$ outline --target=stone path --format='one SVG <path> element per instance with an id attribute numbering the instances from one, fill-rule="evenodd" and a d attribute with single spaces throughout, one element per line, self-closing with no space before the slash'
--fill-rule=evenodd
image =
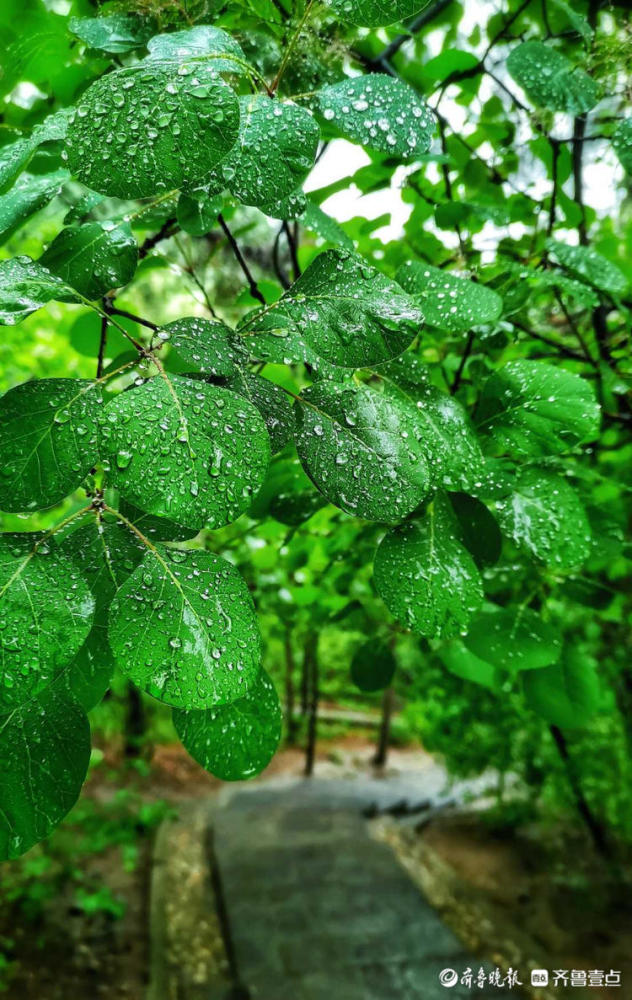
<path id="1" fill-rule="evenodd" d="M 381 809 L 400 800 L 402 788 L 373 780 L 324 780 L 269 782 L 228 791 L 214 818 L 213 848 L 225 911 L 224 918 L 239 987 L 231 996 L 258 1000 L 463 1000 L 467 997 L 506 997 L 512 995 L 496 988 L 442 987 L 438 974 L 447 967 L 462 972 L 468 965 L 477 971 L 481 963 L 468 955 L 411 881 L 387 845 L 372 839 L 362 811 L 376 803 Z"/>

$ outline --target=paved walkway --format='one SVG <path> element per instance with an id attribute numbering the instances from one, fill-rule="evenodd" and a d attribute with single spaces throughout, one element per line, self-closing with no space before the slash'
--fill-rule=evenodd
<path id="1" fill-rule="evenodd" d="M 223 806 L 215 813 L 213 842 L 235 965 L 243 991 L 233 994 L 254 1000 L 460 1000 L 470 997 L 508 997 L 501 989 L 443 988 L 438 973 L 446 967 L 462 972 L 469 964 L 476 972 L 481 963 L 469 956 L 410 880 L 387 845 L 371 839 L 363 810 L 375 803 L 382 808 L 401 800 L 401 789 L 377 780 L 316 780 L 258 784 L 228 792 Z"/>

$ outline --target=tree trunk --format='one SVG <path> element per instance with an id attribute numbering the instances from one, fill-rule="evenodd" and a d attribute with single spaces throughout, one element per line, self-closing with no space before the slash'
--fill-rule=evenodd
<path id="1" fill-rule="evenodd" d="M 393 709 L 394 693 L 392 687 L 389 687 L 384 690 L 382 701 L 382 713 L 379 733 L 376 751 L 373 761 L 374 767 L 383 768 L 387 761 L 390 738 L 391 722 Z"/>
<path id="2" fill-rule="evenodd" d="M 594 815 L 584 795 L 579 778 L 570 755 L 566 739 L 560 729 L 554 725 L 550 725 L 550 731 L 560 756 L 565 766 L 568 780 L 572 790 L 577 810 L 588 830 L 596 851 L 610 864 L 612 859 L 604 827 Z"/>
<path id="3" fill-rule="evenodd" d="M 126 758 L 132 759 L 140 756 L 146 729 L 145 709 L 140 692 L 136 686 L 130 683 L 127 685 L 124 733 L 124 754 Z"/>
<path id="4" fill-rule="evenodd" d="M 305 650 L 304 669 L 307 673 L 308 695 L 308 720 L 307 739 L 305 755 L 305 767 L 304 772 L 305 776 L 312 776 L 314 768 L 317 733 L 317 723 L 319 696 L 319 675 L 317 650 L 318 642 L 318 634 L 313 634 L 308 637 Z"/>
<path id="5" fill-rule="evenodd" d="M 295 716 L 295 703 L 294 678 L 295 664 L 291 630 L 288 628 L 285 633 L 284 641 L 285 661 L 285 702 L 287 725 L 287 738 L 289 746 L 296 744 L 297 728 L 297 724 Z"/>

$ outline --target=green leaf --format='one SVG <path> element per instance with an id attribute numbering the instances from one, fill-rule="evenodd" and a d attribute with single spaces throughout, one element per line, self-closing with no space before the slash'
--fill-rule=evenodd
<path id="1" fill-rule="evenodd" d="M 354 654 L 351 664 L 351 679 L 354 685 L 364 692 L 373 692 L 385 689 L 390 685 L 396 669 L 396 661 L 390 646 L 386 643 L 372 640 L 363 644 Z"/>
<path id="2" fill-rule="evenodd" d="M 86 775 L 90 758 L 90 730 L 85 712 L 74 700 L 52 686 L 9 714 L 0 717 L 0 796 L 2 803 L 0 814 L 0 859 L 16 858 L 50 834 L 76 802 Z"/>
<path id="3" fill-rule="evenodd" d="M 364 385 L 348 382 L 340 384 L 323 380 L 306 389 L 301 396 L 301 405 L 296 407 L 296 448 L 303 467 L 317 487 L 330 502 L 351 514 L 370 520 L 394 522 L 410 514 L 422 501 L 430 489 L 429 471 L 422 431 L 414 408 L 404 396 L 385 384 L 383 393 Z"/>
<path id="4" fill-rule="evenodd" d="M 11 144 L 0 148 L 0 192 L 11 186 L 39 147 L 47 143 L 61 140 L 66 137 L 70 113 L 70 109 L 63 109 L 47 117 L 42 123 L 34 127 L 29 137 L 22 138 Z"/>
<path id="5" fill-rule="evenodd" d="M 477 657 L 458 639 L 453 639 L 438 650 L 438 655 L 443 664 L 450 673 L 463 679 L 493 690 L 498 691 L 500 687 L 496 668 L 489 663 Z"/>
<path id="6" fill-rule="evenodd" d="M 261 772 L 272 759 L 281 738 L 281 709 L 277 693 L 271 680 L 262 667 L 248 694 L 230 704 L 203 711 L 173 710 L 173 720 L 176 731 L 186 750 L 203 767 L 222 780 L 227 781 L 245 780 Z"/>
<path id="7" fill-rule="evenodd" d="M 91 511 L 82 518 L 75 521 L 61 539 L 59 535 L 55 536 L 63 554 L 69 557 L 81 570 L 95 598 L 95 621 L 97 625 L 105 626 L 109 607 L 118 590 L 144 558 L 146 550 L 138 537 L 115 517 L 107 513 Z"/>
<path id="8" fill-rule="evenodd" d="M 81 295 L 90 300 L 98 298 L 108 291 L 126 284 L 133 278 L 138 259 L 138 247 L 128 223 L 123 223 L 115 226 L 111 223 L 91 222 L 81 225 L 68 227 L 62 230 L 39 259 L 39 263 L 55 274 Z"/>
<path id="9" fill-rule="evenodd" d="M 448 495 L 458 522 L 459 534 L 464 545 L 472 555 L 477 565 L 481 568 L 496 564 L 500 558 L 502 547 L 502 536 L 497 522 L 485 504 L 478 499 L 462 492 L 458 492 Z"/>
<path id="10" fill-rule="evenodd" d="M 99 355 L 101 340 L 101 328 L 102 318 L 96 311 L 90 309 L 78 316 L 70 328 L 69 334 L 70 344 L 75 351 L 84 356 L 97 359 Z M 119 329 L 109 324 L 108 328 L 105 358 L 113 359 L 119 355 L 130 351 L 131 346 L 130 342 Z M 117 323 L 135 339 L 139 341 L 141 337 L 139 325 L 125 317 L 116 316 Z M 136 352 L 132 350 L 130 360 L 137 356 Z"/>
<path id="11" fill-rule="evenodd" d="M 0 399 L 0 451 L 4 457 L 0 477 L 0 510 L 12 512 L 46 508 L 62 500 L 80 486 L 98 457 L 97 421 L 102 399 L 98 384 L 88 380 L 68 379 L 42 379 L 25 383 L 12 389 Z"/>
<path id="12" fill-rule="evenodd" d="M 91 631 L 82 647 L 60 676 L 60 683 L 64 684 L 67 692 L 75 697 L 86 711 L 90 711 L 101 699 L 109 686 L 116 665 L 108 643 L 107 630 L 109 607 L 118 590 L 144 558 L 146 549 L 135 534 L 111 514 L 91 511 L 82 518 L 75 520 L 66 532 L 57 534 L 54 538 L 63 554 L 72 560 L 87 581 L 95 601 L 94 623 Z"/>
<path id="13" fill-rule="evenodd" d="M 105 630 L 94 626 L 83 645 L 68 666 L 63 670 L 55 684 L 71 698 L 77 701 L 85 712 L 90 712 L 102 699 L 110 687 L 115 667 L 114 657 L 110 649 Z"/>
<path id="14" fill-rule="evenodd" d="M 171 375 L 156 377 L 115 397 L 102 413 L 103 457 L 109 458 L 110 470 L 108 480 L 127 500 L 148 513 L 167 517 L 179 524 L 197 530 L 203 527 L 219 527 L 236 519 L 249 505 L 262 483 L 269 460 L 269 442 L 264 422 L 255 408 L 235 393 L 201 382 Z"/>
<path id="15" fill-rule="evenodd" d="M 292 220 L 300 218 L 303 214 L 306 208 L 307 202 L 306 196 L 302 189 L 292 192 L 287 196 L 272 203 L 263 204 L 259 206 L 261 212 L 270 218 L 284 220 Z"/>
<path id="16" fill-rule="evenodd" d="M 157 339 L 167 342 L 180 359 L 193 370 L 217 377 L 229 378 L 239 372 L 239 367 L 247 363 L 248 357 L 242 338 L 220 321 L 194 317 L 184 317 L 166 325 L 157 333 Z"/>
<path id="17" fill-rule="evenodd" d="M 305 361 L 316 364 L 321 359 L 335 365 L 352 368 L 384 362 L 400 354 L 408 347 L 423 321 L 422 313 L 400 287 L 355 255 L 341 250 L 331 250 L 320 254 L 278 302 L 250 313 L 239 326 L 243 332 L 256 335 L 253 345 L 261 357 L 270 361 Z"/>
<path id="18" fill-rule="evenodd" d="M 538 669 L 556 663 L 561 653 L 562 643 L 557 631 L 542 619 L 541 615 L 527 607 L 503 608 L 492 606 L 487 608 L 470 624 L 468 632 L 463 641 L 468 649 L 476 656 L 500 670 L 513 674 L 523 670 Z"/>
<path id="19" fill-rule="evenodd" d="M 286 392 L 278 385 L 267 379 L 246 371 L 242 371 L 228 379 L 227 388 L 247 399 L 259 412 L 264 420 L 270 440 L 271 452 L 275 454 L 282 450 L 293 437 L 293 418 L 292 405 Z"/>
<path id="20" fill-rule="evenodd" d="M 428 153 L 435 128 L 435 118 L 425 102 L 412 87 L 400 80 L 386 75 L 370 74 L 365 76 L 354 77 L 321 89 L 316 96 L 319 112 L 326 122 L 330 122 L 348 139 L 370 149 L 408 159 Z"/>
<path id="21" fill-rule="evenodd" d="M 326 505 L 326 501 L 313 487 L 296 457 L 279 456 L 271 463 L 263 485 L 248 512 L 250 517 L 261 520 L 269 516 L 283 524 L 294 526 L 302 524 Z"/>
<path id="22" fill-rule="evenodd" d="M 480 430 L 490 436 L 499 449 L 526 455 L 545 455 L 565 452 L 598 435 L 600 419 L 600 410 L 590 384 L 579 376 L 561 368 L 537 361 L 518 360 L 507 364 L 485 382 L 477 413 L 477 423 Z"/>
<path id="23" fill-rule="evenodd" d="M 120 669 L 139 687 L 173 707 L 195 709 L 205 709 L 241 698 L 254 683 L 260 667 L 261 645 L 253 604 L 246 584 L 231 564 L 209 552 L 159 548 L 151 551 L 118 591 L 110 612 L 109 640 Z"/>
<path id="24" fill-rule="evenodd" d="M 507 59 L 507 69 L 511 76 L 523 89 L 531 101 L 537 106 L 576 115 L 590 111 L 599 100 L 598 85 L 584 71 L 574 66 L 561 52 L 539 41 L 527 41 L 512 49 Z"/>
<path id="25" fill-rule="evenodd" d="M 451 637 L 462 633 L 482 602 L 483 592 L 480 575 L 470 555 L 457 538 L 453 518 L 448 509 L 445 498 L 439 496 L 421 519 L 400 526 L 388 532 L 377 549 L 374 564 L 374 581 L 378 593 L 396 619 L 408 629 L 428 638 Z"/>
<path id="26" fill-rule="evenodd" d="M 118 504 L 118 512 L 138 528 L 141 533 L 152 542 L 168 541 L 175 542 L 189 540 L 197 534 L 195 530 L 184 527 L 164 517 L 147 514 L 125 500 L 121 497 Z"/>
<path id="27" fill-rule="evenodd" d="M 33 535 L 5 535 L 0 538 L 0 646 L 3 668 L 0 677 L 0 713 L 12 711 L 44 690 L 69 662 L 84 642 L 91 628 L 94 608 L 94 600 L 83 577 L 71 561 Z"/>
<path id="28" fill-rule="evenodd" d="M 176 213 L 178 224 L 185 232 L 197 237 L 205 235 L 216 226 L 218 216 L 222 210 L 224 198 L 220 195 L 211 196 L 204 190 L 198 190 L 187 193 L 182 193 L 178 200 Z"/>
<path id="29" fill-rule="evenodd" d="M 405 355 L 388 364 L 380 375 L 384 378 L 392 398 L 404 399 L 417 424 L 417 436 L 428 464 L 431 480 L 434 485 L 449 488 L 468 487 L 481 477 L 483 458 L 476 433 L 464 409 L 458 401 L 428 382 L 426 373 L 412 355 Z"/>
<path id="30" fill-rule="evenodd" d="M 149 56 L 147 60 L 170 61 L 180 63 L 185 60 L 202 59 L 208 60 L 208 65 L 217 72 L 227 72 L 243 74 L 248 72 L 246 57 L 240 45 L 231 35 L 219 28 L 208 25 L 199 25 L 189 29 L 154 36 L 148 43 Z"/>
<path id="31" fill-rule="evenodd" d="M 327 0 L 327 2 L 344 23 L 370 27 L 388 25 L 405 18 L 411 17 L 428 5 L 429 0 Z"/>
<path id="32" fill-rule="evenodd" d="M 474 53 L 458 49 L 451 48 L 441 52 L 436 56 L 423 64 L 423 75 L 433 81 L 444 81 L 454 74 L 466 72 L 480 66 L 480 62 Z"/>
<path id="33" fill-rule="evenodd" d="M 68 24 L 69 30 L 91 48 L 114 54 L 123 54 L 144 46 L 155 30 L 154 22 L 133 13 L 116 13 L 103 17 L 71 17 Z"/>
<path id="34" fill-rule="evenodd" d="M 581 37 L 588 46 L 594 37 L 594 32 L 585 16 L 577 11 L 565 0 L 552 0 L 554 6 L 564 14 L 570 24 Z"/>
<path id="35" fill-rule="evenodd" d="M 496 509 L 502 529 L 519 545 L 547 564 L 563 570 L 581 565 L 589 557 L 591 546 L 591 529 L 583 507 L 576 493 L 564 479 L 546 470 L 534 468 L 526 468 L 519 473 L 512 486 L 512 492 L 509 497 L 496 502 Z"/>
<path id="36" fill-rule="evenodd" d="M 319 139 L 319 129 L 312 116 L 303 108 L 262 95 L 240 97 L 240 131 L 237 143 L 218 169 L 218 176 L 241 203 L 260 207 L 267 206 L 288 196 L 300 186 L 313 166 Z"/>
<path id="37" fill-rule="evenodd" d="M 612 137 L 612 142 L 614 150 L 622 166 L 627 173 L 632 173 L 632 118 L 624 118 L 618 125 Z"/>
<path id="38" fill-rule="evenodd" d="M 437 328 L 457 333 L 467 331 L 476 326 L 495 323 L 502 313 L 503 303 L 499 295 L 491 289 L 438 268 L 412 260 L 399 268 L 396 277 L 402 288 L 417 300 L 426 322 Z"/>
<path id="39" fill-rule="evenodd" d="M 15 325 L 53 299 L 72 300 L 75 294 L 63 281 L 40 264 L 27 256 L 19 256 L 0 262 L 0 325 Z"/>
<path id="40" fill-rule="evenodd" d="M 59 193 L 62 185 L 70 176 L 67 170 L 59 170 L 51 174 L 40 176 L 23 175 L 7 194 L 0 196 L 0 237 L 3 242 L 34 213 L 40 209 Z"/>
<path id="41" fill-rule="evenodd" d="M 300 220 L 303 227 L 319 236 L 328 242 L 353 252 L 354 248 L 353 242 L 336 220 L 323 211 L 318 204 L 308 200 L 305 211 Z"/>
<path id="42" fill-rule="evenodd" d="M 629 285 L 628 280 L 618 266 L 590 247 L 578 245 L 573 246 L 551 239 L 546 244 L 548 249 L 559 263 L 573 275 L 581 279 L 601 291 L 614 295 L 622 295 L 627 292 Z"/>
<path id="43" fill-rule="evenodd" d="M 118 70 L 101 77 L 84 92 L 69 126 L 66 146 L 69 167 L 83 183 L 97 192 L 121 198 L 141 198 L 182 187 L 199 185 L 234 145 L 239 131 L 239 103 L 234 93 L 211 66 L 194 62 L 180 64 L 149 62 Z"/>
<path id="44" fill-rule="evenodd" d="M 565 647 L 560 660 L 557 664 L 524 675 L 523 682 L 527 704 L 540 716 L 549 723 L 563 729 L 574 729 L 584 727 L 598 709 L 601 698 L 600 685 L 596 662 L 592 658 L 573 648 Z"/>

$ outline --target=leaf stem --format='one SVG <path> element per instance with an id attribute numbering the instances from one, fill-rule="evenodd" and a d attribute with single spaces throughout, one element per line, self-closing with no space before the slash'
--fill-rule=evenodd
<path id="1" fill-rule="evenodd" d="M 278 88 L 280 82 L 289 62 L 293 49 L 296 44 L 305 24 L 307 21 L 313 7 L 313 0 L 308 0 L 303 14 L 293 35 L 288 44 L 278 71 L 268 90 L 270 94 L 274 94 Z"/>

